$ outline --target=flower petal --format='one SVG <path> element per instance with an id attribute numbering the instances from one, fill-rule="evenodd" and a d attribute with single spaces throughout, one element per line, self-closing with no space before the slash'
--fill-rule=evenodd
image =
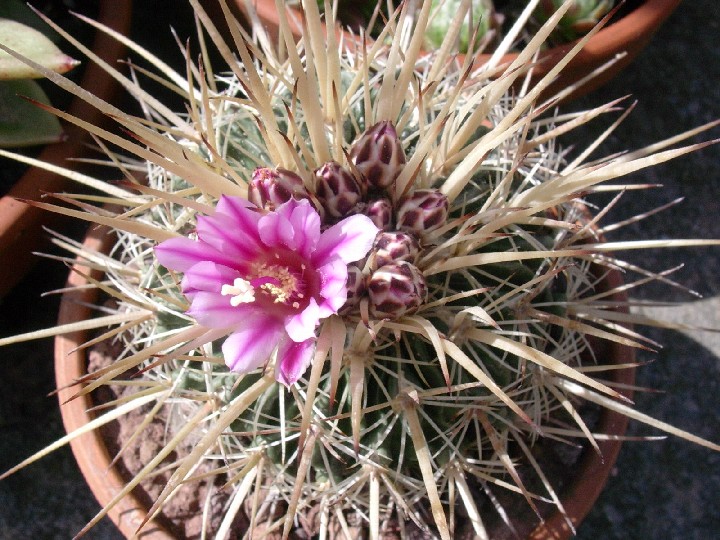
<path id="1" fill-rule="evenodd" d="M 215 215 L 223 215 L 232 219 L 240 229 L 251 235 L 254 240 L 259 240 L 257 233 L 257 223 L 263 214 L 257 211 L 257 207 L 244 198 L 229 196 L 221 196 L 215 208 Z"/>
<path id="2" fill-rule="evenodd" d="M 258 224 L 258 231 L 263 242 L 267 247 L 286 247 L 296 252 L 304 258 L 309 258 L 315 248 L 320 237 L 320 231 L 321 221 L 318 213 L 307 200 L 299 200 L 292 199 L 281 205 L 274 211 L 262 217 Z"/>
<path id="3" fill-rule="evenodd" d="M 197 221 L 197 231 L 199 240 L 238 262 L 255 259 L 262 248 L 255 228 L 245 228 L 243 224 L 232 218 L 221 214 L 217 214 L 213 216 L 198 216 Z"/>
<path id="4" fill-rule="evenodd" d="M 335 259 L 322 266 L 317 270 L 320 275 L 321 281 L 321 288 L 320 293 L 323 298 L 329 299 L 335 297 L 342 297 L 346 299 L 346 291 L 348 274 L 347 265 L 341 260 Z"/>
<path id="5" fill-rule="evenodd" d="M 319 215 L 313 206 L 306 200 L 297 201 L 292 199 L 279 207 L 276 212 L 286 215 L 292 226 L 295 231 L 294 248 L 302 257 L 309 258 L 316 246 L 321 234 L 321 220 Z"/>
<path id="6" fill-rule="evenodd" d="M 285 330 L 292 341 L 299 343 L 315 336 L 315 330 L 322 316 L 321 311 L 315 299 L 311 298 L 306 308 L 301 312 L 291 316 L 285 320 Z"/>
<path id="7" fill-rule="evenodd" d="M 277 212 L 270 212 L 262 217 L 258 223 L 258 230 L 261 240 L 266 246 L 271 248 L 284 247 L 293 250 L 295 249 L 295 232 L 289 219 L 285 216 Z"/>
<path id="8" fill-rule="evenodd" d="M 323 299 L 320 303 L 320 317 L 324 318 L 337 312 L 347 302 L 347 281 L 348 273 L 346 263 L 338 259 L 334 259 L 317 270 L 321 277 L 321 284 L 320 295 Z"/>
<path id="9" fill-rule="evenodd" d="M 278 351 L 278 360 L 276 370 L 276 379 L 288 387 L 295 383 L 306 370 L 312 360 L 314 353 L 315 338 L 313 338 L 298 343 L 288 339 L 281 341 Z"/>
<path id="10" fill-rule="evenodd" d="M 226 339 L 222 346 L 225 363 L 233 372 L 246 373 L 264 364 L 273 352 L 284 333 L 282 326 L 277 319 L 257 315 L 247 319 L 247 324 L 239 328 Z"/>
<path id="11" fill-rule="evenodd" d="M 159 262 L 167 268 L 176 271 L 185 272 L 197 263 L 204 261 L 211 261 L 228 266 L 233 266 L 233 259 L 204 243 L 191 240 L 183 237 L 168 239 L 156 246 L 154 251 Z"/>
<path id="12" fill-rule="evenodd" d="M 241 273 L 235 269 L 209 261 L 203 261 L 192 266 L 185 274 L 182 281 L 182 290 L 185 295 L 192 295 L 200 291 L 220 293 L 223 285 L 228 284 L 232 284 L 236 278 L 241 277 Z"/>
<path id="13" fill-rule="evenodd" d="M 192 299 L 191 307 L 187 314 L 193 317 L 200 324 L 209 328 L 228 328 L 238 326 L 246 326 L 248 317 L 255 317 L 262 312 L 255 303 L 240 304 L 239 306 L 232 306 L 230 302 L 231 296 L 224 296 L 218 293 L 201 291 L 195 293 Z M 272 318 L 282 322 L 282 319 L 272 316 Z"/>
<path id="14" fill-rule="evenodd" d="M 334 258 L 338 258 L 347 264 L 361 259 L 368 253 L 379 230 L 369 217 L 358 214 L 344 219 L 322 233 L 315 251 L 311 257 L 316 267 L 322 266 Z"/>

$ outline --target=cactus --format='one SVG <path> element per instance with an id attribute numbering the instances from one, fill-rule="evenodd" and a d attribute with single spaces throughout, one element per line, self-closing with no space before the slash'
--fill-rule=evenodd
<path id="1" fill-rule="evenodd" d="M 611 10 L 615 4 L 614 0 L 574 0 L 572 6 L 562 18 L 555 32 L 557 38 L 561 41 L 572 41 L 580 37 L 588 32 L 599 23 L 603 16 Z M 540 23 L 545 21 L 563 4 L 564 0 L 542 0 L 538 6 L 535 14 Z"/>
<path id="2" fill-rule="evenodd" d="M 414 232 L 419 235 L 429 233 L 445 224 L 448 214 L 449 203 L 447 197 L 437 189 L 421 189 L 400 200 L 396 218 L 397 229 Z"/>
<path id="3" fill-rule="evenodd" d="M 464 54 L 470 51 L 476 51 L 495 25 L 495 10 L 492 0 L 472 0 L 472 6 L 462 23 L 457 40 L 456 51 Z M 442 43 L 448 33 L 453 19 L 459 11 L 461 0 L 431 0 L 434 11 L 432 19 L 429 23 L 425 35 L 425 44 L 428 49 L 438 48 Z"/>
<path id="4" fill-rule="evenodd" d="M 598 240 L 579 199 L 607 180 L 609 189 L 625 190 L 616 177 L 700 147 L 656 153 L 656 148 L 591 160 L 568 161 L 555 137 L 617 106 L 600 107 L 586 114 L 540 117 L 534 100 L 504 92 L 525 70 L 513 70 L 497 80 L 444 68 L 450 56 L 438 51 L 426 57 L 417 52 L 433 7 L 425 2 L 414 12 L 408 2 L 387 22 L 390 30 L 414 23 L 414 32 L 389 32 L 390 45 L 361 51 L 347 47 L 327 48 L 327 36 L 306 35 L 297 49 L 274 51 L 262 40 L 251 50 L 237 38 L 237 61 L 216 31 L 208 32 L 231 66 L 210 86 L 203 80 L 186 81 L 189 116 L 157 111 L 158 104 L 135 80 L 126 80 L 154 117 L 167 119 L 167 126 L 126 115 L 120 119 L 132 136 L 121 145 L 145 161 L 149 186 L 90 182 L 101 191 L 96 202 L 125 202 L 123 210 L 96 209 L 82 196 L 62 195 L 87 212 L 71 211 L 89 221 L 111 225 L 119 235 L 111 256 L 84 253 L 88 267 L 101 266 L 107 277 L 97 285 L 117 300 L 116 312 L 87 322 L 124 345 L 113 366 L 82 381 L 91 388 L 129 378 L 137 403 L 155 402 L 150 417 L 165 404 L 182 417 L 162 452 L 169 455 L 180 437 L 192 441 L 192 453 L 166 465 L 173 472 L 150 512 L 158 511 L 180 485 L 192 484 L 201 463 L 232 493 L 221 533 L 244 511 L 251 536 L 263 527 L 279 528 L 286 539 L 297 526 L 319 535 L 353 515 L 376 539 L 384 522 L 412 523 L 430 537 L 453 538 L 461 507 L 478 536 L 487 532 L 468 482 L 477 481 L 494 501 L 496 491 L 516 492 L 535 510 L 537 497 L 555 500 L 553 482 L 533 466 L 532 446 L 542 436 L 579 437 L 597 449 L 596 439 L 577 411 L 577 401 L 588 400 L 716 450 L 719 446 L 638 414 L 596 372 L 612 368 L 591 355 L 592 338 L 641 348 L 643 339 L 621 327 L 624 303 L 594 288 L 603 275 L 622 264 Z M 308 0 L 306 33 L 322 27 L 315 0 Z M 523 461 L 539 482 L 531 491 L 517 470 Z M 204 57 L 186 72 L 213 75 Z M 715 241 L 679 240 L 662 245 L 715 245 Z M 159 459 L 151 461 L 136 482 L 163 466 Z M 192 0 L 201 22 L 214 31 L 200 4 Z M 94 135 L 119 143 L 114 135 L 89 126 Z M 640 280 L 665 279 L 664 275 L 645 272 Z M 68 213 L 56 204 L 42 202 L 40 207 Z M 96 420 L 99 425 L 113 419 L 113 410 Z M 179 75 L 160 69 L 161 75 L 174 82 Z M 629 242 L 615 248 L 648 247 Z M 99 104 L 115 118 L 118 110 Z"/>

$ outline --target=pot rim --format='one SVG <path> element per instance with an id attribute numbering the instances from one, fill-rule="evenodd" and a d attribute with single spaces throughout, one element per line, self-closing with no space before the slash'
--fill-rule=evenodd
<path id="1" fill-rule="evenodd" d="M 584 48 L 585 54 L 579 56 L 598 57 L 602 50 L 609 49 L 620 51 L 630 43 L 646 37 L 648 32 L 660 25 L 683 0 L 644 0 L 641 4 L 618 20 L 607 25 L 588 41 Z M 260 20 L 274 28 L 279 26 L 280 19 L 274 0 L 253 0 L 253 5 Z M 296 14 L 296 20 L 290 18 L 289 22 L 293 35 L 300 36 L 302 29 L 301 25 L 296 24 L 302 17 L 302 8 L 293 6 L 286 6 L 286 11 Z M 557 49 L 569 50 L 575 42 L 554 46 L 545 54 L 549 56 L 555 54 Z M 510 53 L 504 57 L 510 59 L 517 57 L 517 53 Z M 481 53 L 480 58 L 489 58 L 491 54 Z M 346 31 L 340 31 L 350 36 Z"/>
<path id="2" fill-rule="evenodd" d="M 87 373 L 87 358 L 85 350 L 77 348 L 87 340 L 88 331 L 79 331 L 57 336 L 55 340 L 55 375 L 61 414 L 65 430 L 70 433 L 90 422 L 94 417 L 91 411 L 94 405 L 91 395 L 85 394 L 72 399 L 77 391 L 76 381 Z M 105 507 L 127 484 L 116 468 L 112 466 L 112 459 L 98 428 L 69 441 L 71 448 L 82 474 L 101 507 Z M 145 525 L 141 533 L 135 534 L 147 515 L 147 509 L 131 491 L 108 511 L 108 515 L 123 535 L 129 538 L 139 538 L 143 540 L 173 540 L 172 536 L 163 527 L 152 521 Z M 63 293 L 58 316 L 58 325 L 71 321 L 86 320 L 94 315 L 90 306 L 98 299 L 99 291 L 94 288 L 78 288 L 88 283 L 88 279 L 82 274 L 88 274 L 85 265 L 75 263 L 70 271 L 66 286 L 71 289 Z M 108 227 L 92 227 L 82 245 L 90 251 L 109 252 L 115 237 Z M 92 279 L 102 279 L 102 270 L 95 269 L 88 273 Z"/>
<path id="3" fill-rule="evenodd" d="M 618 20 L 607 25 L 589 39 L 585 45 L 541 95 L 541 98 L 549 98 L 572 83 L 579 81 L 601 66 L 609 62 L 614 62 L 585 82 L 568 95 L 562 98 L 561 102 L 566 102 L 586 94 L 618 75 L 639 53 L 648 43 L 656 31 L 678 6 L 682 0 L 644 0 L 641 4 Z M 553 46 L 541 54 L 540 59 L 533 68 L 532 80 L 536 81 L 549 72 L 570 50 L 576 42 Z M 253 5 L 258 17 L 264 24 L 270 35 L 276 38 L 279 31 L 279 16 L 274 0 L 253 0 Z M 289 17 L 289 24 L 293 34 L 298 39 L 302 34 L 302 8 L 287 5 L 285 9 L 295 17 Z M 360 39 L 337 26 L 336 36 L 344 36 L 345 43 L 355 43 L 361 47 Z M 508 65 L 517 58 L 518 53 L 511 52 L 503 56 L 500 63 Z M 234 0 L 241 12 L 248 18 L 248 8 L 244 0 Z M 491 53 L 479 53 L 477 66 L 490 59 Z M 465 55 L 459 54 L 458 58 L 461 62 Z"/>

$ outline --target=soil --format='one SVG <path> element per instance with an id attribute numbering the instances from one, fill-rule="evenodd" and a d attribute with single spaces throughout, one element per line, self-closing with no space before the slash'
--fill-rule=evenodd
<path id="1" fill-rule="evenodd" d="M 209 479 L 191 483 L 180 489 L 163 507 L 162 511 L 155 521 L 177 538 L 192 540 L 201 538 L 203 526 L 203 506 L 210 491 L 210 522 L 206 526 L 211 533 L 218 529 L 230 494 L 220 489 L 225 479 L 220 474 Z M 161 451 L 168 437 L 165 422 L 170 411 L 164 408 L 135 440 L 121 453 L 116 465 L 122 477 L 127 481 L 132 478 Z M 121 418 L 102 427 L 101 432 L 111 456 L 116 456 L 131 438 L 150 410 L 150 406 L 136 409 Z M 161 492 L 173 471 L 163 471 L 161 465 L 161 472 L 146 479 L 134 491 L 135 496 L 146 508 L 150 508 Z M 117 356 L 117 347 L 106 342 L 93 346 L 88 355 L 88 371 L 92 372 L 111 364 Z M 99 405 L 133 393 L 134 389 L 117 385 L 100 387 L 93 395 L 93 401 Z M 166 459 L 162 465 L 169 465 L 191 452 L 193 448 L 192 441 L 185 440 Z M 209 472 L 210 466 L 197 470 L 196 474 Z"/>

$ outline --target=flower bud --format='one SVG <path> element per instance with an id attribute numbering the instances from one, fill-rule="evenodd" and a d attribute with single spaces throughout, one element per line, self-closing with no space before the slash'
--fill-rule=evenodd
<path id="1" fill-rule="evenodd" d="M 427 233 L 443 225 L 446 221 L 449 208 L 449 203 L 447 197 L 436 189 L 423 189 L 415 191 L 400 201 L 396 216 L 396 225 L 399 230 L 409 231 L 419 234 Z"/>
<path id="2" fill-rule="evenodd" d="M 360 299 L 367 291 L 367 276 L 363 274 L 362 269 L 356 264 L 350 264 L 347 269 L 348 273 L 346 286 L 347 290 L 347 298 L 344 309 L 357 305 Z"/>
<path id="3" fill-rule="evenodd" d="M 319 202 L 325 210 L 328 216 L 339 218 L 347 216 L 362 198 L 360 186 L 350 172 L 334 161 L 329 161 L 315 171 L 315 192 Z"/>
<path id="4" fill-rule="evenodd" d="M 402 171 L 406 161 L 405 154 L 395 129 L 390 121 L 381 121 L 365 131 L 350 149 L 350 158 L 370 188 L 385 188 L 391 185 Z"/>
<path id="5" fill-rule="evenodd" d="M 370 218 L 377 227 L 382 231 L 388 231 L 392 226 L 392 216 L 393 212 L 392 205 L 389 200 L 383 198 L 368 202 L 363 208 L 362 213 Z"/>
<path id="6" fill-rule="evenodd" d="M 309 199 L 310 195 L 304 185 L 302 178 L 294 172 L 281 168 L 274 169 L 263 167 L 255 170 L 248 188 L 248 200 L 260 208 L 272 211 L 280 205 L 293 198 L 297 200 Z"/>
<path id="7" fill-rule="evenodd" d="M 425 279 L 421 271 L 414 265 L 406 261 L 401 261 L 382 266 L 372 274 L 368 286 L 370 305 L 370 314 L 377 319 L 395 319 L 415 311 L 426 301 L 428 292 Z"/>
<path id="8" fill-rule="evenodd" d="M 377 268 L 396 262 L 405 261 L 413 263 L 419 252 L 419 246 L 418 242 L 413 235 L 403 232 L 395 231 L 393 232 L 382 232 L 377 235 L 372 252 L 375 258 L 374 263 Z"/>

